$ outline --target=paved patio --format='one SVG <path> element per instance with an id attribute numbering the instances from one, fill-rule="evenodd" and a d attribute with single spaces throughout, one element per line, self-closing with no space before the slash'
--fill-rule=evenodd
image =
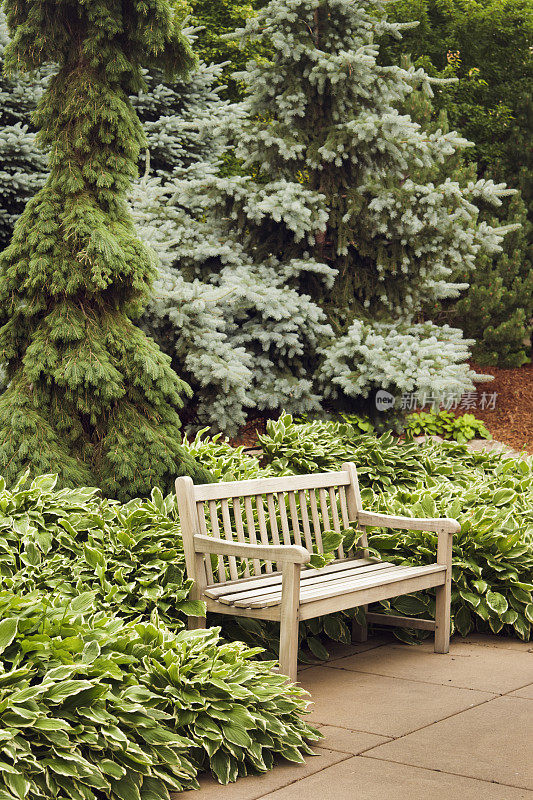
<path id="1" fill-rule="evenodd" d="M 431 642 L 409 648 L 391 637 L 374 637 L 364 644 L 338 648 L 329 663 L 300 670 L 300 683 L 312 693 L 310 720 L 320 728 L 325 737 L 304 765 L 281 764 L 265 775 L 241 779 L 236 783 L 223 788 L 207 776 L 201 780 L 202 788 L 190 797 L 199 800 L 432 800 L 533 800 L 533 643 L 474 634 L 465 640 L 454 639 L 449 655 L 434 655 Z"/>

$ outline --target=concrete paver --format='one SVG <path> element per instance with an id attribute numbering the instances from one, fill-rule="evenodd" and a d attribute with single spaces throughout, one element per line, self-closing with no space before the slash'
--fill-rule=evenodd
<path id="1" fill-rule="evenodd" d="M 401 644 L 385 646 L 329 663 L 333 667 L 395 677 L 502 694 L 518 689 L 528 683 L 533 677 L 533 659 L 530 653 L 510 649 L 490 648 L 468 643 L 459 645 L 452 641 L 449 654 L 442 655 L 433 653 L 433 643 L 409 647 Z"/>
<path id="2" fill-rule="evenodd" d="M 391 737 L 397 737 L 490 699 L 496 695 L 490 693 L 395 678 L 328 667 L 315 667 L 301 673 L 301 683 L 311 694 L 313 702 L 310 706 L 309 720 L 314 723 L 323 723 Z"/>
<path id="3" fill-rule="evenodd" d="M 200 791 L 191 794 L 191 800 L 335 800 L 517 800 L 533 800 L 533 644 L 496 636 L 473 634 L 466 639 L 454 638 L 449 655 L 435 655 L 431 639 L 416 647 L 403 646 L 386 633 L 363 644 L 335 646 L 329 663 L 303 669 L 299 675 L 300 684 L 311 692 L 313 702 L 308 718 L 324 735 L 314 757 L 308 757 L 304 766 L 280 761 L 275 769 L 264 775 L 240 779 L 235 783 L 223 788 L 210 777 L 202 776 Z"/>
<path id="4" fill-rule="evenodd" d="M 391 742 L 376 747 L 365 754 L 369 758 L 384 759 L 442 771 L 533 790 L 533 761 L 532 757 L 533 701 L 525 698 L 500 697 Z"/>
<path id="5" fill-rule="evenodd" d="M 533 792 L 472 779 L 394 763 L 374 761 L 364 757 L 354 757 L 305 779 L 265 796 L 265 800 L 308 800 L 312 798 L 323 800 L 532 800 Z M 222 793 L 219 800 L 225 800 Z"/>
<path id="6" fill-rule="evenodd" d="M 280 760 L 278 764 L 270 771 L 261 775 L 251 776 L 240 778 L 236 782 L 223 787 L 210 776 L 205 775 L 200 779 L 201 789 L 189 795 L 191 800 L 255 800 L 259 798 L 268 797 L 279 788 L 301 780 L 317 772 L 321 771 L 350 757 L 347 753 L 342 753 L 317 747 L 315 751 L 316 755 L 306 757 L 305 764 L 296 764 Z M 183 794 L 173 794 L 173 800 L 184 798 Z"/>

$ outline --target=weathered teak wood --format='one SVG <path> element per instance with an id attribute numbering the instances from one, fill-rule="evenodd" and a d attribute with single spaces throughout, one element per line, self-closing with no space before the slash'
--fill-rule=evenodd
<path id="1" fill-rule="evenodd" d="M 355 464 L 346 463 L 337 472 L 195 486 L 190 478 L 177 478 L 176 488 L 188 577 L 193 580 L 192 599 L 205 601 L 208 611 L 280 622 L 280 670 L 292 680 L 296 678 L 299 621 L 345 609 L 366 606 L 370 603 L 430 587 L 436 588 L 436 621 L 367 613 L 365 624 L 354 623 L 352 636 L 360 642 L 366 638 L 368 622 L 435 630 L 435 652 L 447 652 L 449 647 L 452 548 L 453 534 L 461 529 L 453 519 L 415 519 L 368 512 L 363 509 Z M 368 556 L 366 526 L 433 531 L 439 535 L 435 563 L 421 566 L 395 565 Z M 335 561 L 320 570 L 306 569 L 312 550 L 323 551 L 322 534 L 328 530 L 339 531 L 354 525 L 363 533 L 355 549 L 346 554 L 340 546 Z M 205 618 L 193 617 L 188 620 L 191 628 L 205 627 Z"/>

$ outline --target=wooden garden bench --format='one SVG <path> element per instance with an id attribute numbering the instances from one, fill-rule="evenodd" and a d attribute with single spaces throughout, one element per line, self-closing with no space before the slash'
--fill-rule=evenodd
<path id="1" fill-rule="evenodd" d="M 365 511 L 362 507 L 356 468 L 353 463 L 344 463 L 340 472 L 335 472 L 212 484 L 194 485 L 189 477 L 177 478 L 176 488 L 188 577 L 193 581 L 192 599 L 205 601 L 208 612 L 280 621 L 280 671 L 292 680 L 296 679 L 299 621 L 356 607 L 436 586 L 436 621 L 366 613 L 366 624 L 353 624 L 353 639 L 365 641 L 367 622 L 435 630 L 435 653 L 447 653 L 449 648 L 452 553 L 452 537 L 461 529 L 457 521 L 448 518 L 432 519 L 398 517 Z M 396 565 L 368 556 L 366 526 L 433 531 L 439 535 L 435 563 L 421 566 Z M 320 569 L 307 568 L 314 545 L 318 552 L 323 552 L 321 534 L 327 530 L 341 531 L 355 526 L 363 532 L 357 544 L 358 551 L 343 552 L 342 545 L 336 552 L 335 561 Z M 205 617 L 189 617 L 189 628 L 205 628 Z"/>

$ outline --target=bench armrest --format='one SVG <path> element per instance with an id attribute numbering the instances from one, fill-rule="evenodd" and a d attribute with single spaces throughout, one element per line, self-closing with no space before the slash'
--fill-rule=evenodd
<path id="1" fill-rule="evenodd" d="M 416 518 L 396 516 L 364 511 L 362 510 L 358 512 L 358 522 L 363 525 L 382 527 L 388 527 L 393 529 L 416 530 L 421 530 L 432 531 L 438 533 L 454 534 L 460 532 L 460 525 L 456 520 L 449 518 Z"/>
<path id="2" fill-rule="evenodd" d="M 210 536 L 195 534 L 194 539 L 195 552 L 209 553 L 247 558 L 257 558 L 275 562 L 299 564 L 310 563 L 310 553 L 303 547 L 296 545 L 260 545 L 229 541 Z"/>

